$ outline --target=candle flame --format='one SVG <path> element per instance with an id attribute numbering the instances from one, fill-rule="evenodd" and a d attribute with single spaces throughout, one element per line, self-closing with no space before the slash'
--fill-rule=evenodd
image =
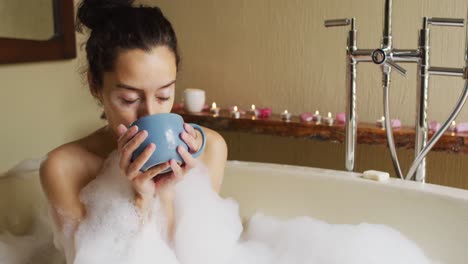
<path id="1" fill-rule="evenodd" d="M 385 121 L 385 117 L 383 115 L 381 118 L 381 121 Z"/>
<path id="2" fill-rule="evenodd" d="M 252 103 L 251 110 L 255 110 L 256 108 L 257 107 L 253 104 Z"/>
<path id="3" fill-rule="evenodd" d="M 456 126 L 456 121 L 452 121 L 452 126 Z"/>
<path id="4" fill-rule="evenodd" d="M 234 106 L 234 112 L 237 112 L 238 111 L 238 107 L 236 106 Z"/>
<path id="5" fill-rule="evenodd" d="M 217 105 L 214 101 L 212 104 L 212 109 L 218 108 L 217 107 Z"/>
<path id="6" fill-rule="evenodd" d="M 332 116 L 331 112 L 328 112 L 328 118 L 331 118 Z"/>
<path id="7" fill-rule="evenodd" d="M 317 109 L 315 112 L 315 115 L 319 115 L 320 113 Z"/>
<path id="8" fill-rule="evenodd" d="M 288 110 L 284 110 L 284 113 L 287 114 L 288 114 Z"/>

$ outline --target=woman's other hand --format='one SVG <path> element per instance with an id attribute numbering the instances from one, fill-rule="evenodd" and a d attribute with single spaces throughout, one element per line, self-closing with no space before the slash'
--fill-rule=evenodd
<path id="1" fill-rule="evenodd" d="M 161 174 L 159 178 L 156 182 L 156 188 L 162 191 L 173 185 L 179 181 L 183 179 L 184 175 L 192 168 L 196 167 L 198 161 L 192 157 L 191 153 L 196 153 L 201 148 L 202 144 L 202 138 L 201 134 L 188 124 L 185 123 L 184 126 L 185 131 L 181 133 L 180 138 L 187 144 L 189 151 L 187 151 L 183 146 L 178 146 L 177 151 L 184 161 L 184 165 L 179 165 L 178 161 L 172 160 L 168 161 L 172 171 L 171 173 Z"/>
<path id="2" fill-rule="evenodd" d="M 148 134 L 145 130 L 138 132 L 138 126 L 133 126 L 127 129 L 124 125 L 120 124 L 117 129 L 118 137 L 118 150 L 120 157 L 119 165 L 123 174 L 131 181 L 137 200 L 146 200 L 154 197 L 156 193 L 156 189 L 155 184 L 152 178 L 159 174 L 170 166 L 169 162 L 164 163 L 153 167 L 144 172 L 139 171 L 142 167 L 151 156 L 156 149 L 155 144 L 150 143 L 138 157 L 133 161 L 131 161 L 132 154 L 145 140 Z"/>

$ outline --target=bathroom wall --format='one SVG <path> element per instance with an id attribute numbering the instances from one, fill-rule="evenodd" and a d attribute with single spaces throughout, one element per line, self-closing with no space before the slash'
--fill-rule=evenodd
<path id="1" fill-rule="evenodd" d="M 347 28 L 324 28 L 323 23 L 324 19 L 357 17 L 358 47 L 363 48 L 378 48 L 382 33 L 384 0 L 313 0 L 254 0 L 223 1 L 215 0 L 145 0 L 140 3 L 159 6 L 172 22 L 178 35 L 182 54 L 182 67 L 178 84 L 178 99 L 184 88 L 193 87 L 206 89 L 209 104 L 212 100 L 225 107 L 236 104 L 245 108 L 253 104 L 271 107 L 277 112 L 287 109 L 297 114 L 304 111 L 341 112 L 345 110 L 345 49 Z M 223 133 L 229 144 L 231 159 L 263 161 L 340 169 L 344 168 L 344 146 L 340 144 L 326 143 L 276 137 L 231 133 Z M 394 0 L 393 32 L 395 48 L 415 50 L 423 16 L 464 18 L 467 14 L 468 4 L 467 0 L 414 0 L 410 1 Z M 361 121 L 373 122 L 383 115 L 381 75 L 377 66 L 369 64 L 361 64 L 358 71 L 358 112 Z M 465 29 L 432 27 L 431 63 L 438 66 L 461 67 L 464 63 Z M 402 64 L 408 71 L 407 78 L 393 73 L 391 92 L 391 115 L 395 118 L 400 118 L 405 125 L 414 125 L 416 94 L 416 66 L 412 64 Z M 429 181 L 447 185 L 468 188 L 468 156 L 434 153 L 428 159 Z M 431 78 L 429 100 L 429 119 L 441 121 L 446 118 L 462 89 L 463 83 L 462 79 L 436 76 Z M 378 169 L 392 171 L 390 157 L 385 146 L 359 146 L 357 156 L 357 170 Z M 400 150 L 399 154 L 405 170 L 412 156 L 412 150 Z M 459 121 L 468 121 L 468 106 L 460 114 Z"/>
<path id="2" fill-rule="evenodd" d="M 365 49 L 379 46 L 382 25 L 383 1 L 367 0 L 352 1 L 326 0 L 253 0 L 228 1 L 224 0 L 147 0 L 142 3 L 160 6 L 173 23 L 178 34 L 183 59 L 178 84 L 178 99 L 183 88 L 194 87 L 206 89 L 209 102 L 215 101 L 222 106 L 237 104 L 245 108 L 253 103 L 259 106 L 271 106 L 276 112 L 287 108 L 295 113 L 315 110 L 336 112 L 344 110 L 345 101 L 344 76 L 344 61 L 346 32 L 345 28 L 323 29 L 323 19 L 356 16 L 358 20 L 359 45 Z M 79 59 L 55 62 L 9 65 L 0 65 L 1 94 L 0 115 L 0 172 L 22 159 L 42 156 L 54 147 L 87 134 L 102 125 L 99 108 L 89 94 L 80 74 L 83 52 L 79 48 Z M 229 146 L 229 159 L 248 160 L 292 164 L 338 169 L 343 169 L 344 146 L 340 144 L 250 134 L 222 132 Z M 436 16 L 465 17 L 468 4 L 465 0 L 395 1 L 394 43 L 397 48 L 416 48 L 417 33 L 423 15 Z M 446 185 L 468 188 L 468 155 L 452 155 L 434 152 L 428 159 L 429 181 Z M 378 68 L 371 65 L 361 65 L 359 71 L 359 115 L 361 121 L 373 121 L 382 115 L 380 77 Z M 434 28 L 433 63 L 442 66 L 462 66 L 464 30 L 452 28 L 444 29 Z M 407 126 L 413 123 L 415 95 L 415 65 L 404 65 L 409 71 L 407 79 L 395 74 L 392 85 L 392 115 L 402 119 Z M 456 79 L 434 77 L 431 82 L 430 105 L 430 119 L 443 119 L 461 90 L 462 82 Z M 391 162 L 385 146 L 358 145 L 357 170 L 378 169 L 391 171 Z M 399 150 L 404 169 L 408 165 L 411 151 Z M 468 121 L 468 106 L 461 113 L 460 121 Z M 79 35 L 77 40 L 80 45 L 85 37 Z"/>

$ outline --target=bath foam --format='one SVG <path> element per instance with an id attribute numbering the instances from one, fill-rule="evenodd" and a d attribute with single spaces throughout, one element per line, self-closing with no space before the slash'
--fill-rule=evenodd
<path id="1" fill-rule="evenodd" d="M 387 226 L 363 223 L 359 225 L 331 224 L 308 217 L 299 217 L 284 221 L 258 213 L 251 218 L 246 229 L 240 238 L 241 229 L 237 205 L 231 199 L 221 199 L 210 187 L 208 177 L 199 169 L 188 174 L 183 182 L 177 185 L 175 196 L 176 222 L 176 235 L 175 240 L 176 254 L 183 264 L 223 263 L 266 264 L 314 263 L 321 264 L 361 264 L 365 263 L 394 264 L 422 264 L 431 263 L 418 246 L 413 242 L 404 237 L 401 233 Z"/>
<path id="2" fill-rule="evenodd" d="M 224 199 L 212 190 L 207 170 L 200 166 L 190 171 L 175 187 L 174 199 L 175 227 L 174 237 L 172 243 L 167 239 L 166 220 L 159 200 L 155 199 L 153 205 L 153 216 L 150 221 L 146 221 L 141 230 L 140 219 L 132 202 L 133 192 L 128 181 L 118 170 L 118 157 L 115 153 L 110 156 L 99 176 L 82 190 L 80 197 L 87 210 L 87 218 L 81 222 L 75 237 L 73 248 L 64 242 L 63 247 L 74 256 L 68 263 L 80 264 L 107 263 L 143 264 L 156 263 L 204 264 L 208 263 L 243 264 L 262 264 L 307 263 L 327 264 L 402 263 L 421 264 L 430 263 L 421 250 L 412 242 L 395 230 L 383 225 L 368 224 L 352 225 L 334 225 L 308 217 L 299 217 L 284 221 L 258 213 L 250 219 L 247 230 L 243 230 L 238 210 L 238 205 L 233 199 Z M 21 256 L 21 249 L 31 249 L 35 235 L 14 242 L 0 239 L 0 264 L 26 263 L 16 257 Z M 9 248 L 4 245 L 19 248 L 16 256 L 6 253 Z M 51 263 L 34 261 L 34 264 Z M 44 244 L 51 239 L 46 237 Z"/>
<path id="3" fill-rule="evenodd" d="M 113 263 L 131 264 L 162 263 L 178 263 L 174 254 L 166 242 L 165 219 L 158 199 L 153 204 L 153 217 L 142 225 L 141 220 L 133 203 L 134 194 L 129 182 L 120 172 L 117 153 L 113 153 L 105 163 L 102 171 L 98 177 L 85 187 L 80 194 L 80 198 L 87 211 L 87 217 L 81 222 L 75 237 L 75 252 L 74 264 Z M 66 249 L 72 251 L 74 249 Z"/>

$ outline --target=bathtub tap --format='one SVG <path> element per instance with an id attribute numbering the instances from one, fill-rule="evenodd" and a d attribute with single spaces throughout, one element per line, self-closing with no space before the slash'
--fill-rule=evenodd
<path id="1" fill-rule="evenodd" d="M 397 175 L 401 178 L 409 180 L 414 178 L 417 182 L 425 182 L 426 170 L 425 157 L 430 150 L 447 129 L 460 112 L 468 97 L 468 12 L 467 19 L 441 18 L 424 17 L 422 29 L 419 34 L 419 44 L 417 49 L 397 49 L 393 48 L 392 33 L 392 0 L 385 0 L 384 21 L 383 35 L 380 48 L 374 49 L 357 49 L 357 39 L 356 18 L 325 20 L 325 27 L 348 26 L 352 27 L 348 33 L 346 61 L 347 66 L 346 85 L 347 95 L 345 145 L 345 166 L 348 171 L 354 171 L 357 128 L 356 109 L 356 81 L 357 63 L 362 62 L 371 62 L 381 67 L 382 73 L 383 101 L 385 120 L 386 133 L 393 164 Z M 392 69 L 406 77 L 406 70 L 397 63 L 406 62 L 417 63 L 418 70 L 415 135 L 415 159 L 405 177 L 399 164 L 393 137 L 389 106 L 389 88 Z M 455 107 L 438 132 L 428 141 L 428 130 L 427 110 L 429 79 L 430 75 L 441 75 L 465 78 L 465 87 Z M 466 27 L 465 68 L 458 68 L 436 67 L 430 65 L 430 25 L 437 26 Z"/>

